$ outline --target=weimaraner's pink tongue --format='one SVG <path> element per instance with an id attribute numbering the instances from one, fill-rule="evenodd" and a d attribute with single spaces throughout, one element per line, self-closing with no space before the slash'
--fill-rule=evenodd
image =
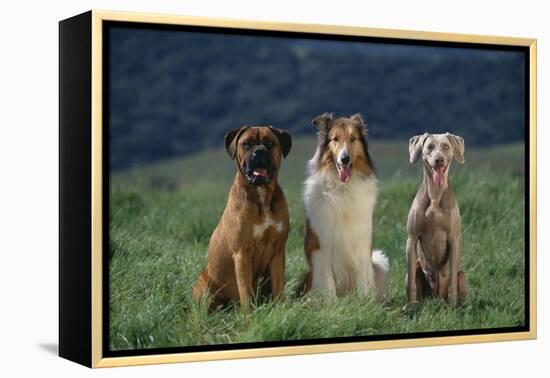
<path id="1" fill-rule="evenodd" d="M 436 169 L 432 169 L 432 175 L 433 183 L 437 186 L 442 187 L 444 183 L 445 178 L 445 174 L 444 176 L 445 171 L 444 167 L 440 167 Z"/>
<path id="2" fill-rule="evenodd" d="M 342 166 L 338 171 L 339 175 L 339 179 L 343 182 L 347 183 L 350 180 L 351 176 L 351 170 L 349 166 Z"/>

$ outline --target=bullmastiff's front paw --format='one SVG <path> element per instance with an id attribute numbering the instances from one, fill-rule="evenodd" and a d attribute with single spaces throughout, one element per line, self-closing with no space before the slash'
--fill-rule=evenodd
<path id="1" fill-rule="evenodd" d="M 412 318 L 417 314 L 420 308 L 420 303 L 418 302 L 409 302 L 402 308 L 402 312 L 406 315 Z"/>

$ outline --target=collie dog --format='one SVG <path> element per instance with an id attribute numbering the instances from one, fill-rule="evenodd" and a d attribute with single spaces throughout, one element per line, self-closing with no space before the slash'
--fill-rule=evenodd
<path id="1" fill-rule="evenodd" d="M 314 118 L 311 123 L 318 127 L 318 145 L 314 156 L 308 163 L 308 176 L 305 182 L 304 199 L 307 219 L 304 246 L 308 267 L 308 271 L 298 286 L 296 294 L 303 294 L 311 291 L 331 297 L 346 295 L 356 291 L 362 295 L 374 294 L 377 299 L 385 300 L 387 293 L 388 260 L 382 251 L 372 250 L 373 211 L 375 206 L 377 194 L 377 181 L 368 148 L 366 125 L 359 113 L 347 118 L 335 118 L 333 113 L 325 113 Z"/>

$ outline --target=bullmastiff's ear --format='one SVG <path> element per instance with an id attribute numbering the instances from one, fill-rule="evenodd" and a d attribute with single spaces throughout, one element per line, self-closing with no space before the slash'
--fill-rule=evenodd
<path id="1" fill-rule="evenodd" d="M 453 156 L 458 163 L 463 164 L 464 164 L 465 160 L 464 155 L 465 148 L 464 139 L 461 137 L 447 132 L 445 135 L 446 135 L 450 142 L 452 146 L 453 150 Z"/>
<path id="2" fill-rule="evenodd" d="M 269 128 L 277 137 L 281 146 L 281 150 L 283 158 L 286 158 L 290 151 L 292 146 L 292 139 L 290 133 L 284 130 L 272 127 L 273 126 L 268 126 Z"/>
<path id="3" fill-rule="evenodd" d="M 363 136 L 367 136 L 367 125 L 364 121 L 360 113 L 356 113 L 350 117 L 350 121 L 351 120 L 353 125 L 360 131 Z"/>
<path id="4" fill-rule="evenodd" d="M 251 126 L 244 126 L 237 128 L 233 129 L 226 133 L 225 138 L 225 144 L 227 152 L 231 159 L 235 158 L 237 150 L 237 146 L 238 140 L 242 133 L 247 130 Z"/>
<path id="5" fill-rule="evenodd" d="M 427 133 L 423 133 L 425 134 L 413 136 L 409 141 L 409 147 L 410 163 L 413 164 L 418 160 L 421 154 L 423 146 L 424 143 L 429 134 Z"/>

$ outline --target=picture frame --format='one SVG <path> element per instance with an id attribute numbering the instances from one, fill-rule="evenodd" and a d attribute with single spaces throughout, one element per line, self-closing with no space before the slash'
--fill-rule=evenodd
<path id="1" fill-rule="evenodd" d="M 59 259 L 59 356 L 92 368 L 150 364 L 365 350 L 535 339 L 537 332 L 536 305 L 536 206 L 537 202 L 536 183 L 536 95 L 536 39 L 367 28 L 363 27 L 265 22 L 166 15 L 101 11 L 93 10 L 60 22 L 59 27 L 59 133 L 60 203 Z M 316 41 L 352 41 L 358 43 L 384 43 L 407 46 L 453 47 L 480 50 L 513 51 L 523 54 L 524 70 L 523 82 L 524 96 L 524 187 L 525 203 L 524 214 L 524 324 L 494 328 L 415 332 L 408 334 L 386 334 L 320 339 L 258 341 L 254 342 L 113 350 L 109 340 L 109 317 L 111 305 L 109 301 L 109 213 L 111 133 L 109 129 L 111 110 L 108 88 L 113 78 L 108 58 L 112 54 L 109 31 L 112 26 L 186 33 L 206 31 L 229 36 L 242 35 L 264 37 L 306 38 Z M 404 245 L 400 254 L 406 254 Z"/>

